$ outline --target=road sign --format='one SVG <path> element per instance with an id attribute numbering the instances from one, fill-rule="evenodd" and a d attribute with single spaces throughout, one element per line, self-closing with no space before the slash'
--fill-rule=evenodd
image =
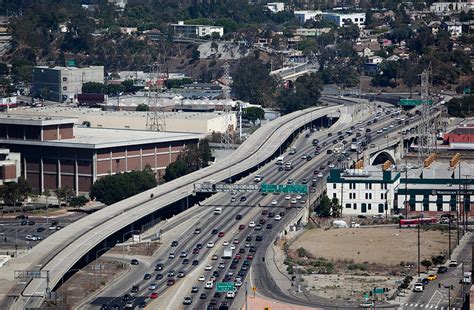
<path id="1" fill-rule="evenodd" d="M 384 292 L 384 288 L 375 288 L 373 292 L 376 294 L 383 294 Z"/>
<path id="2" fill-rule="evenodd" d="M 424 102 L 420 99 L 400 99 L 399 103 L 400 103 L 401 106 L 415 106 L 420 105 Z M 429 105 L 432 105 L 434 101 L 430 100 L 428 102 Z"/>
<path id="3" fill-rule="evenodd" d="M 217 292 L 224 292 L 235 291 L 235 289 L 234 282 L 217 282 L 216 288 Z"/>
<path id="4" fill-rule="evenodd" d="M 260 190 L 261 192 L 266 193 L 288 193 L 303 194 L 307 194 L 308 192 L 308 186 L 304 184 L 270 184 L 262 183 Z"/>

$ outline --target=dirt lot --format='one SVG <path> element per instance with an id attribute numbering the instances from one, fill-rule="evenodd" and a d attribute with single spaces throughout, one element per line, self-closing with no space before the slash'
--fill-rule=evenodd
<path id="1" fill-rule="evenodd" d="M 397 288 L 406 275 L 415 275 L 416 271 L 417 249 L 417 229 L 400 229 L 393 227 L 384 228 L 369 228 L 317 229 L 308 230 L 290 244 L 287 261 L 296 267 L 306 289 L 313 294 L 335 299 L 342 299 L 354 301 L 362 301 L 364 294 L 370 291 L 375 287 L 388 289 L 387 294 L 377 295 L 378 300 L 392 301 L 397 293 Z M 421 249 L 422 259 L 429 259 L 433 256 L 447 253 L 448 239 L 448 234 L 440 231 L 421 231 Z M 454 235 L 451 242 L 455 243 Z"/>
<path id="2" fill-rule="evenodd" d="M 309 230 L 299 237 L 296 241 L 291 244 L 290 250 L 295 250 L 298 248 L 303 247 L 315 257 L 323 257 L 330 260 L 352 260 L 356 263 L 367 263 L 397 265 L 401 262 L 415 262 L 417 258 L 417 229 L 381 228 L 348 228 L 346 229 L 332 229 L 328 230 L 318 229 Z M 421 251 L 422 259 L 429 259 L 434 255 L 438 255 L 447 251 L 448 243 L 448 234 L 437 231 L 421 231 Z M 452 236 L 452 241 L 454 244 L 454 236 Z"/>

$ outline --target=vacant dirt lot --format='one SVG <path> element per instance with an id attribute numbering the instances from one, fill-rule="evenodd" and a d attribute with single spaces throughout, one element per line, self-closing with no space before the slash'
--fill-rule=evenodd
<path id="1" fill-rule="evenodd" d="M 290 250 L 295 250 L 302 247 L 308 251 L 315 257 L 323 257 L 330 260 L 352 260 L 356 263 L 362 263 L 364 262 L 387 265 L 393 265 L 400 264 L 401 261 L 414 263 L 417 258 L 417 229 L 381 228 L 346 228 L 344 229 L 329 229 L 331 230 L 318 229 L 308 230 L 295 241 L 291 245 Z M 448 242 L 448 234 L 437 231 L 421 231 L 421 251 L 422 259 L 431 259 L 431 256 L 447 252 Z M 453 245 L 455 241 L 454 235 L 451 236 Z"/>

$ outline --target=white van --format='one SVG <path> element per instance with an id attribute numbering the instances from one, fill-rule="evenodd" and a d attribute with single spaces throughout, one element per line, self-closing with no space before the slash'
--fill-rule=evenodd
<path id="1" fill-rule="evenodd" d="M 214 214 L 215 215 L 220 215 L 222 212 L 222 208 L 218 207 L 216 209 L 215 207 Z"/>
<path id="2" fill-rule="evenodd" d="M 211 281 L 207 281 L 205 285 L 205 289 L 211 289 L 213 288 L 213 284 L 215 284 Z"/>
<path id="3" fill-rule="evenodd" d="M 255 175 L 254 178 L 254 182 L 258 182 L 262 181 L 262 176 L 260 175 Z"/>
<path id="4" fill-rule="evenodd" d="M 228 291 L 226 295 L 226 298 L 232 299 L 235 298 L 235 291 Z"/>

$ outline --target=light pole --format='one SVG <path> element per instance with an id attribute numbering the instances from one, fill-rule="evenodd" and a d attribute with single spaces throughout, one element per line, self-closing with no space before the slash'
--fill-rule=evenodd
<path id="1" fill-rule="evenodd" d="M 421 223 L 423 216 L 423 212 L 421 211 L 419 215 L 417 229 L 418 227 L 417 238 L 418 242 L 417 246 L 418 258 L 418 262 L 417 269 L 418 277 L 420 276 L 420 272 L 421 256 L 420 244 L 421 240 Z"/>

